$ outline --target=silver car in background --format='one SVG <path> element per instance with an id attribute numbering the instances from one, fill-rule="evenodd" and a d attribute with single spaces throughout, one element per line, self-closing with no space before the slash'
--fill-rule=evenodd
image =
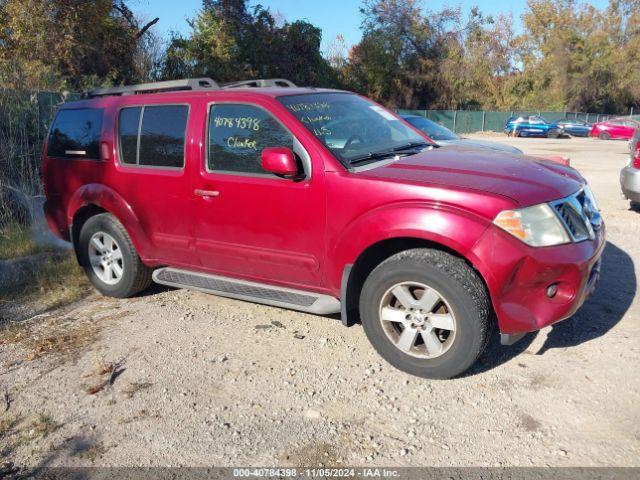
<path id="1" fill-rule="evenodd" d="M 640 129 L 636 129 L 635 133 L 630 142 L 630 158 L 628 164 L 621 170 L 620 181 L 623 195 L 631 201 L 631 208 L 640 209 Z"/>

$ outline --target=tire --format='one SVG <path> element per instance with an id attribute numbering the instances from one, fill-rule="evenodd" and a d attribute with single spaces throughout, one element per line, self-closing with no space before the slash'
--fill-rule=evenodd
<path id="1" fill-rule="evenodd" d="M 482 280 L 464 260 L 442 251 L 429 249 L 412 249 L 395 254 L 376 267 L 365 281 L 360 298 L 360 310 L 363 327 L 368 338 L 377 352 L 388 362 L 401 371 L 424 378 L 444 379 L 454 377 L 466 371 L 477 359 L 487 345 L 492 329 L 492 322 L 490 301 Z M 428 286 L 430 294 L 424 304 L 430 304 L 436 296 L 440 296 L 440 304 L 437 299 L 434 307 L 426 309 L 440 316 L 430 318 L 421 325 L 413 325 L 421 319 L 405 315 L 408 311 L 395 296 L 396 288 L 404 291 L 408 284 L 409 293 L 412 287 L 416 288 L 411 294 L 414 300 L 420 302 L 425 298 L 419 286 Z M 409 350 L 401 348 L 403 334 L 407 333 L 407 339 L 414 336 L 413 327 L 419 330 Z M 447 315 L 452 318 L 443 323 L 448 325 L 443 329 L 434 329 L 431 325 L 435 318 L 446 319 Z M 404 318 L 399 322 L 382 320 L 382 317 L 393 318 Z M 436 338 L 441 343 L 439 348 L 435 343 Z"/>
<path id="2" fill-rule="evenodd" d="M 556 132 L 548 131 L 547 134 L 547 138 L 555 139 L 559 138 L 560 135 L 559 132 L 555 131 Z"/>
<path id="3" fill-rule="evenodd" d="M 598 136 L 599 139 L 602 140 L 609 140 L 611 139 L 611 135 L 607 132 L 601 132 Z"/>
<path id="4" fill-rule="evenodd" d="M 640 202 L 630 201 L 630 208 L 635 211 L 640 212 Z"/>
<path id="5" fill-rule="evenodd" d="M 124 226 L 114 217 L 109 213 L 94 215 L 86 221 L 81 229 L 76 249 L 79 262 L 84 269 L 89 279 L 96 289 L 106 296 L 121 298 L 129 297 L 145 289 L 150 285 L 152 270 L 143 264 Z M 97 248 L 102 243 L 103 248 Z M 108 257 L 105 261 L 105 252 Z"/>

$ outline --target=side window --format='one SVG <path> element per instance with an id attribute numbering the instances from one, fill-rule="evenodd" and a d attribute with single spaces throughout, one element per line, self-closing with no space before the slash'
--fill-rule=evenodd
<path id="1" fill-rule="evenodd" d="M 162 105 L 160 106 L 151 106 L 124 108 L 120 111 L 118 125 L 121 161 L 125 164 L 177 168 L 182 168 L 184 164 L 184 156 L 185 142 L 188 114 L 188 106 L 180 105 Z"/>
<path id="2" fill-rule="evenodd" d="M 208 147 L 207 170 L 212 171 L 222 171 L 258 174 L 270 174 L 261 168 L 261 153 L 264 148 L 278 146 L 293 149 L 293 137 L 277 120 L 264 110 L 255 106 L 235 104 L 217 104 L 210 108 L 208 127 Z"/>
<path id="3" fill-rule="evenodd" d="M 59 111 L 56 117 L 49 136 L 47 150 L 47 156 L 75 159 L 87 159 L 100 160 L 100 147 L 99 147 L 103 113 L 103 109 L 85 108 L 87 109 L 64 109 Z"/>

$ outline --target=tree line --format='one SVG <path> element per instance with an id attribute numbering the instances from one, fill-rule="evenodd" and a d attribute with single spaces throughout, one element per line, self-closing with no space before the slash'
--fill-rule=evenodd
<path id="1" fill-rule="evenodd" d="M 208 75 L 219 82 L 256 78 L 284 77 L 297 84 L 341 88 L 357 91 L 391 107 L 415 108 L 524 110 L 532 109 L 627 113 L 631 107 L 640 112 L 640 0 L 612 0 L 602 9 L 579 0 L 528 0 L 520 32 L 514 32 L 514 19 L 507 15 L 485 16 L 477 6 L 465 12 L 460 7 L 429 10 L 421 0 L 362 0 L 360 11 L 362 39 L 348 50 L 340 36 L 332 41 L 326 51 L 321 51 L 322 30 L 306 20 L 288 21 L 272 11 L 247 0 L 203 0 L 201 8 L 189 22 L 188 35 L 172 33 L 168 39 L 161 38 L 153 29 L 159 18 L 143 21 L 136 17 L 125 0 L 0 0 L 0 88 L 80 91 L 92 87 Z"/>

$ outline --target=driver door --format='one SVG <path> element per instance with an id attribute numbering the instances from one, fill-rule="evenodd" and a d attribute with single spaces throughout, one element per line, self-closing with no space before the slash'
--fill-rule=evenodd
<path id="1" fill-rule="evenodd" d="M 203 269 L 219 274 L 276 284 L 295 286 L 300 288 L 320 286 L 320 264 L 324 249 L 325 208 L 322 184 L 323 180 L 321 169 L 312 172 L 311 158 L 303 146 L 282 122 L 262 106 L 256 104 L 224 102 L 209 104 L 207 115 L 208 119 L 200 168 L 194 180 L 194 196 L 196 220 L 195 236 L 196 247 Z M 268 147 L 288 147 L 296 156 L 301 174 L 296 180 L 279 177 L 263 170 L 261 166 L 261 151 Z"/>

